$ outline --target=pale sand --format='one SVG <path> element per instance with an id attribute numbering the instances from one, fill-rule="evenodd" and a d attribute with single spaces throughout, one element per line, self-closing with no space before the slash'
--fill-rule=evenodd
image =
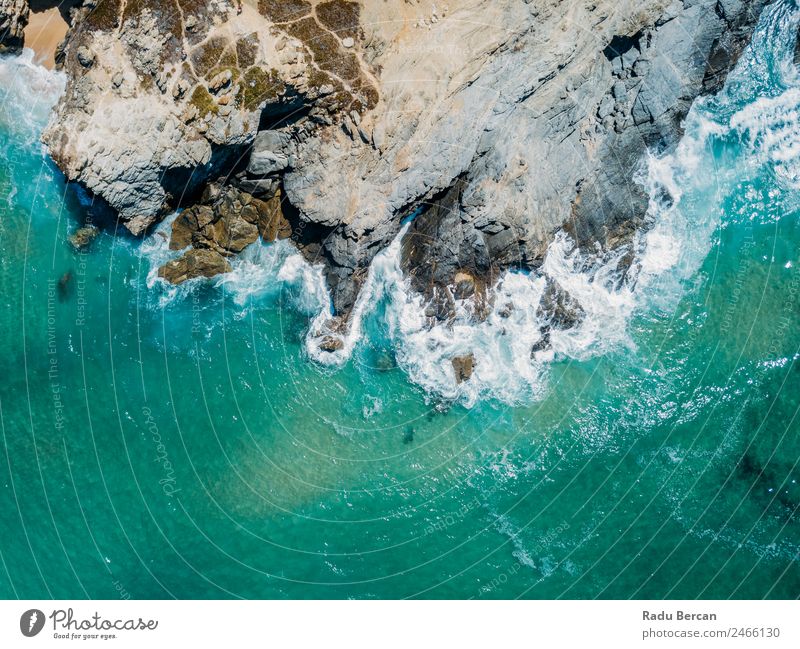
<path id="1" fill-rule="evenodd" d="M 24 31 L 25 39 L 25 46 L 35 50 L 35 61 L 52 70 L 55 64 L 54 56 L 57 45 L 64 39 L 68 26 L 58 9 L 54 7 L 37 13 L 31 12 L 29 22 Z"/>

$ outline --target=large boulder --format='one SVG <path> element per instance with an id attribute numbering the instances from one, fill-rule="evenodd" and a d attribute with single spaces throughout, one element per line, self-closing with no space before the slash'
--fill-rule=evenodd
<path id="1" fill-rule="evenodd" d="M 457 356 L 451 359 L 454 371 L 456 383 L 459 384 L 469 380 L 473 373 L 475 362 L 474 355 L 470 353 L 465 355 Z"/>
<path id="2" fill-rule="evenodd" d="M 180 250 L 190 246 L 197 248 L 210 248 L 226 256 L 238 253 L 261 237 L 265 241 L 269 242 L 289 236 L 291 228 L 282 211 L 280 192 L 265 200 L 259 199 L 232 186 L 211 185 L 204 194 L 204 202 L 186 209 L 177 216 L 172 225 L 170 249 Z"/>
<path id="3" fill-rule="evenodd" d="M 209 278 L 232 270 L 228 261 L 217 251 L 208 249 L 191 249 L 177 259 L 171 260 L 159 269 L 158 276 L 173 284 L 180 284 L 190 279 L 201 277 Z"/>
<path id="4" fill-rule="evenodd" d="M 270 175 L 283 171 L 289 167 L 290 146 L 291 140 L 289 133 L 275 130 L 267 130 L 258 133 L 254 142 L 247 170 L 249 175 L 257 177 Z"/>

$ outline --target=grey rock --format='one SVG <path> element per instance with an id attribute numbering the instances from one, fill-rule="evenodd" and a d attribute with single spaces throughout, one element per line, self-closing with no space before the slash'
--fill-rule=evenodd
<path id="1" fill-rule="evenodd" d="M 633 72 L 634 76 L 639 77 L 643 77 L 647 75 L 650 69 L 650 64 L 648 60 L 640 59 L 636 61 L 633 67 Z"/>
<path id="2" fill-rule="evenodd" d="M 5 52 L 15 52 L 21 50 L 24 44 L 24 30 L 29 18 L 29 8 L 27 0 L 0 0 L 0 53 Z"/>
<path id="3" fill-rule="evenodd" d="M 372 140 L 371 135 L 361 126 L 359 126 L 358 129 L 359 136 L 364 144 L 371 144 Z"/>
<path id="4" fill-rule="evenodd" d="M 289 167 L 289 161 L 291 137 L 288 133 L 272 130 L 260 131 L 256 136 L 253 146 L 247 171 L 251 176 L 262 177 L 282 171 Z"/>
<path id="5" fill-rule="evenodd" d="M 94 53 L 88 48 L 84 46 L 79 46 L 76 51 L 76 57 L 81 66 L 85 68 L 91 67 L 94 63 L 96 58 Z"/>
<path id="6" fill-rule="evenodd" d="M 634 46 L 632 47 L 622 55 L 622 68 L 627 70 L 632 68 L 634 64 L 640 55 L 638 48 Z"/>
<path id="7" fill-rule="evenodd" d="M 599 107 L 598 108 L 598 116 L 601 120 L 608 116 L 613 112 L 614 108 L 614 100 L 611 95 L 604 95 Z"/>
<path id="8" fill-rule="evenodd" d="M 289 46 L 269 50 L 277 56 L 261 63 L 279 70 L 286 86 L 264 113 L 242 111 L 237 102 L 189 101 L 191 90 L 176 100 L 137 86 L 130 124 L 110 124 L 97 102 L 114 61 L 105 54 L 116 41 L 78 29 L 67 48 L 68 89 L 44 138 L 68 179 L 82 182 L 118 210 L 123 221 L 136 232 L 161 217 L 170 196 L 196 192 L 205 181 L 230 171 L 252 143 L 246 173 L 236 182 L 255 191 L 260 180 L 281 181 L 298 234 L 292 238 L 308 260 L 323 262 L 337 316 L 348 315 L 374 256 L 398 234 L 403 217 L 418 212 L 402 246 L 401 263 L 414 289 L 428 295 L 435 319 L 448 319 L 455 297 L 469 291 L 455 276 L 465 271 L 479 280 L 470 299 L 480 299 L 505 268 L 537 269 L 557 231 L 566 230 L 581 246 L 608 250 L 629 240 L 645 213 L 648 199 L 632 179 L 647 146 L 673 147 L 680 135 L 679 124 L 697 95 L 717 89 L 746 42 L 763 1 L 718 3 L 714 0 L 675 1 L 666 8 L 661 0 L 623 0 L 609 4 L 556 2 L 552 0 L 478 0 L 459 9 L 461 19 L 428 24 L 442 43 L 459 47 L 459 58 L 430 51 L 428 30 L 404 30 L 400 48 L 396 28 L 408 11 L 404 0 L 380 2 L 381 20 L 364 21 L 364 46 L 347 52 L 376 79 L 379 101 L 369 109 L 342 96 L 330 82 L 310 89 L 308 61 Z M 126 66 L 142 79 L 160 73 L 172 35 L 147 11 L 118 29 Z M 190 53 L 207 29 L 226 30 L 226 14 L 198 21 L 186 32 Z M 88 71 L 71 68 L 75 47 L 94 45 L 100 59 Z M 604 50 L 615 37 L 639 42 L 609 61 Z M 259 24 L 257 31 L 291 44 L 281 25 Z M 256 134 L 260 119 L 287 125 Z M 477 31 L 469 15 L 490 16 Z M 243 225 L 237 241 L 250 239 L 253 230 Z M 431 71 L 423 83 L 407 70 Z M 574 20 L 564 22 L 564 9 L 574 10 Z M 216 89 L 205 77 L 196 86 Z M 159 4 L 145 3 L 153 15 Z M 357 139 L 373 146 L 352 146 Z"/>

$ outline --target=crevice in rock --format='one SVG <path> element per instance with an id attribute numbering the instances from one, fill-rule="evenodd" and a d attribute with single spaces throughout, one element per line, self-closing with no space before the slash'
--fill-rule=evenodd
<path id="1" fill-rule="evenodd" d="M 603 53 L 607 60 L 611 61 L 616 58 L 622 56 L 635 47 L 640 50 L 639 44 L 644 32 L 641 30 L 632 35 L 615 35 L 604 49 Z"/>
<path id="2" fill-rule="evenodd" d="M 218 178 L 223 175 L 227 180 L 246 168 L 249 147 L 242 145 L 227 145 L 223 146 L 211 144 L 212 153 L 210 161 L 201 167 L 173 167 L 166 169 L 162 175 L 161 184 L 169 196 L 165 207 L 167 211 L 191 205 L 197 202 L 211 178 Z"/>
<path id="3" fill-rule="evenodd" d="M 307 117 L 313 107 L 313 103 L 307 102 L 306 97 L 288 85 L 287 90 L 280 102 L 268 103 L 261 112 L 258 131 L 278 129 L 294 125 Z"/>

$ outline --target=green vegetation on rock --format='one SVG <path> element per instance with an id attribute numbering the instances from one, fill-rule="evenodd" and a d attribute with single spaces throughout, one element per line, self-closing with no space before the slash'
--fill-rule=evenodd
<path id="1" fill-rule="evenodd" d="M 286 87 L 275 69 L 266 70 L 257 66 L 247 70 L 243 77 L 240 92 L 241 105 L 247 110 L 256 110 L 267 101 L 276 100 L 284 93 Z"/>
<path id="2" fill-rule="evenodd" d="M 360 14 L 360 5 L 356 2 L 352 2 L 345 0 L 329 0 L 331 1 L 321 3 L 315 7 L 315 12 L 320 22 L 327 28 L 335 33 L 341 38 L 350 37 L 356 40 L 359 36 Z"/>

